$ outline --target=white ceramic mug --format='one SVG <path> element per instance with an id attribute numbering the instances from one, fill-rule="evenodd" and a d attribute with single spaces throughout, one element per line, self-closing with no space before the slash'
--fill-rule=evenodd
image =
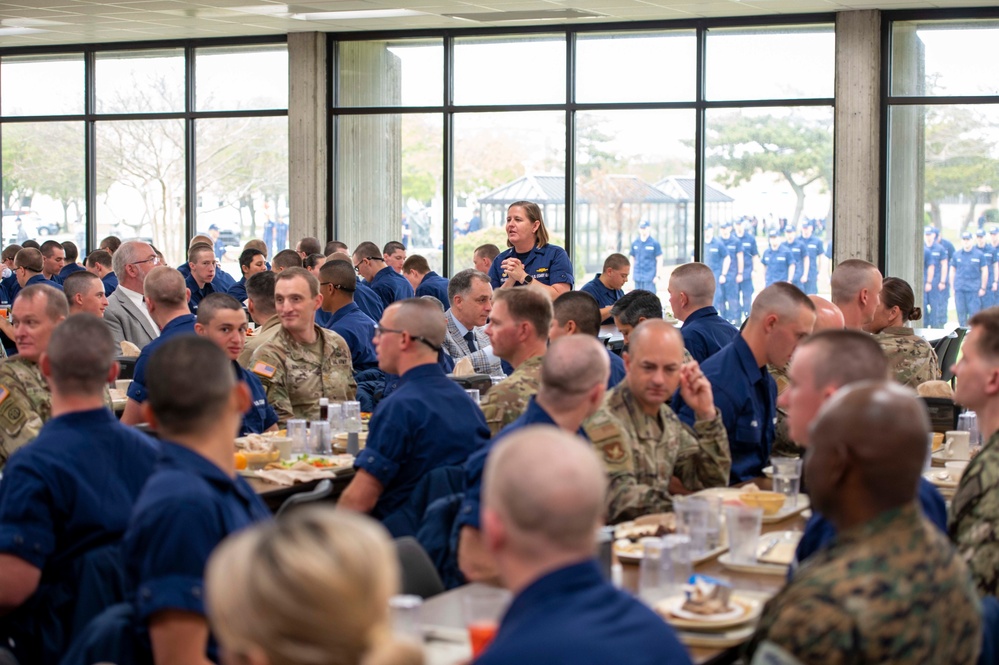
<path id="1" fill-rule="evenodd" d="M 970 441 L 969 432 L 965 431 L 949 431 L 945 433 L 944 452 L 944 457 L 957 460 L 967 460 L 970 456 Z"/>

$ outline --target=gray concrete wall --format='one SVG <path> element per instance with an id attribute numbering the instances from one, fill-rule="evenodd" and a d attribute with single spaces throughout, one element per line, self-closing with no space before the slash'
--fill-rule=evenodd
<path id="1" fill-rule="evenodd" d="M 288 34 L 289 70 L 289 245 L 292 249 L 300 238 L 308 236 L 318 237 L 323 244 L 327 238 L 326 222 L 327 212 L 327 180 L 332 175 L 328 173 L 326 105 L 327 93 L 326 34 L 318 32 Z"/>

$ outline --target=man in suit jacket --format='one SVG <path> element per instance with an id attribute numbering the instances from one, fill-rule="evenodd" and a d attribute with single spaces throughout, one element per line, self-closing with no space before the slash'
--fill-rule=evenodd
<path id="1" fill-rule="evenodd" d="M 444 343 L 444 348 L 456 361 L 464 357 L 468 357 L 477 373 L 486 374 L 492 376 L 503 375 L 500 359 L 493 354 L 490 340 L 485 333 L 484 327 L 492 310 L 492 288 L 488 275 L 473 269 L 468 269 L 459 272 L 450 279 L 448 287 L 448 296 L 451 306 L 446 313 L 447 325 L 447 333 Z"/>
<path id="2" fill-rule="evenodd" d="M 127 341 L 141 348 L 160 335 L 159 330 L 153 321 L 143 303 L 143 284 L 146 274 L 159 264 L 159 260 L 151 246 L 147 243 L 136 240 L 124 242 L 112 257 L 114 272 L 119 280 L 119 286 L 108 298 L 108 305 L 103 315 L 117 344 Z"/>

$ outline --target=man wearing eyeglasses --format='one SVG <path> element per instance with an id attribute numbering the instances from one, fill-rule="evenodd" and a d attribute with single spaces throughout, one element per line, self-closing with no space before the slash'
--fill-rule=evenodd
<path id="1" fill-rule="evenodd" d="M 323 302 L 317 278 L 303 268 L 291 266 L 276 276 L 274 305 L 282 327 L 271 340 L 260 346 L 251 357 L 248 369 L 259 377 L 266 391 L 268 400 L 279 418 L 279 426 L 283 427 L 288 419 L 316 420 L 319 416 L 319 399 L 324 397 L 337 402 L 355 399 L 356 385 L 353 375 L 351 355 L 346 342 L 339 334 L 321 327 L 315 323 L 315 314 Z"/>
<path id="2" fill-rule="evenodd" d="M 489 431 L 481 411 L 458 384 L 449 379 L 438 364 L 438 355 L 446 333 L 444 317 L 437 302 L 414 298 L 401 301 L 387 307 L 376 330 L 375 343 L 380 369 L 401 377 L 395 390 L 380 403 L 371 420 L 367 445 L 355 461 L 356 475 L 338 501 L 338 507 L 369 513 L 375 518 L 384 519 L 403 506 L 419 480 L 436 468 L 459 465 L 488 440 Z"/>
<path id="3" fill-rule="evenodd" d="M 320 325 L 339 334 L 345 340 L 350 351 L 353 368 L 355 373 L 379 367 L 373 343 L 375 331 L 375 322 L 363 312 L 354 302 L 354 295 L 357 281 L 352 265 L 347 261 L 335 260 L 326 262 L 319 270 L 319 285 L 322 298 L 322 310 L 328 315 Z"/>
<path id="4" fill-rule="evenodd" d="M 131 240 L 121 244 L 112 256 L 113 273 L 118 277 L 118 287 L 108 297 L 108 305 L 104 313 L 104 318 L 108 325 L 117 345 L 126 340 L 141 349 L 159 335 L 159 329 L 153 320 L 144 303 L 144 279 L 153 268 L 159 265 L 159 259 L 150 244 L 137 240 Z"/>
<path id="5" fill-rule="evenodd" d="M 386 307 L 397 301 L 414 297 L 414 290 L 407 280 L 387 264 L 379 248 L 372 242 L 363 242 L 354 250 L 353 259 L 356 272 L 363 278 L 380 297 Z"/>

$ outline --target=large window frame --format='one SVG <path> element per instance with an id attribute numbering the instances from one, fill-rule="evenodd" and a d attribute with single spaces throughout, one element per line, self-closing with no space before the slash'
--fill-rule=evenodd
<path id="1" fill-rule="evenodd" d="M 799 106 L 835 108 L 835 96 L 814 98 L 742 99 L 711 101 L 706 98 L 705 61 L 708 30 L 723 28 L 778 28 L 793 26 L 835 26 L 835 13 L 821 13 L 722 19 L 592 24 L 581 26 L 536 26 L 513 29 L 508 28 L 366 32 L 328 35 L 327 60 L 329 64 L 328 108 L 329 166 L 330 179 L 327 216 L 330 221 L 328 230 L 334 238 L 344 230 L 337 199 L 343 165 L 339 163 L 338 138 L 339 118 L 348 116 L 376 114 L 441 114 L 443 118 L 443 255 L 442 260 L 446 274 L 452 274 L 454 253 L 453 207 L 454 195 L 454 120 L 456 115 L 468 113 L 529 111 L 557 111 L 565 115 L 565 171 L 567 175 L 576 173 L 575 119 L 577 112 L 625 110 L 693 110 L 696 115 L 695 159 L 694 254 L 696 261 L 703 256 L 703 237 L 705 181 L 705 147 L 706 115 L 709 110 Z M 696 31 L 696 96 L 692 101 L 587 103 L 575 101 L 576 36 L 603 32 L 648 32 L 657 31 Z M 510 37 L 557 33 L 565 36 L 566 88 L 564 103 L 505 105 L 460 105 L 454 103 L 453 85 L 454 41 L 464 37 Z M 443 39 L 444 53 L 442 104 L 427 106 L 339 106 L 339 85 L 338 46 L 340 42 L 410 39 Z M 565 250 L 574 259 L 576 196 L 573 177 L 565 177 Z"/>
<path id="2" fill-rule="evenodd" d="M 288 117 L 288 108 L 216 111 L 196 110 L 196 51 L 207 48 L 269 46 L 287 44 L 287 35 L 189 40 L 150 41 L 41 47 L 17 47 L 0 50 L 0 58 L 20 56 L 84 56 L 84 111 L 80 114 L 60 115 L 0 116 L 0 144 L 3 140 L 3 126 L 7 124 L 70 121 L 84 123 L 86 249 L 81 247 L 81 257 L 96 248 L 98 241 L 96 213 L 97 207 L 97 123 L 120 121 L 150 121 L 181 120 L 184 125 L 184 247 L 197 232 L 197 148 L 196 121 L 204 119 Z M 141 113 L 97 113 L 94 73 L 98 56 L 117 53 L 150 51 L 181 48 L 184 58 L 184 110 L 173 112 Z"/>

